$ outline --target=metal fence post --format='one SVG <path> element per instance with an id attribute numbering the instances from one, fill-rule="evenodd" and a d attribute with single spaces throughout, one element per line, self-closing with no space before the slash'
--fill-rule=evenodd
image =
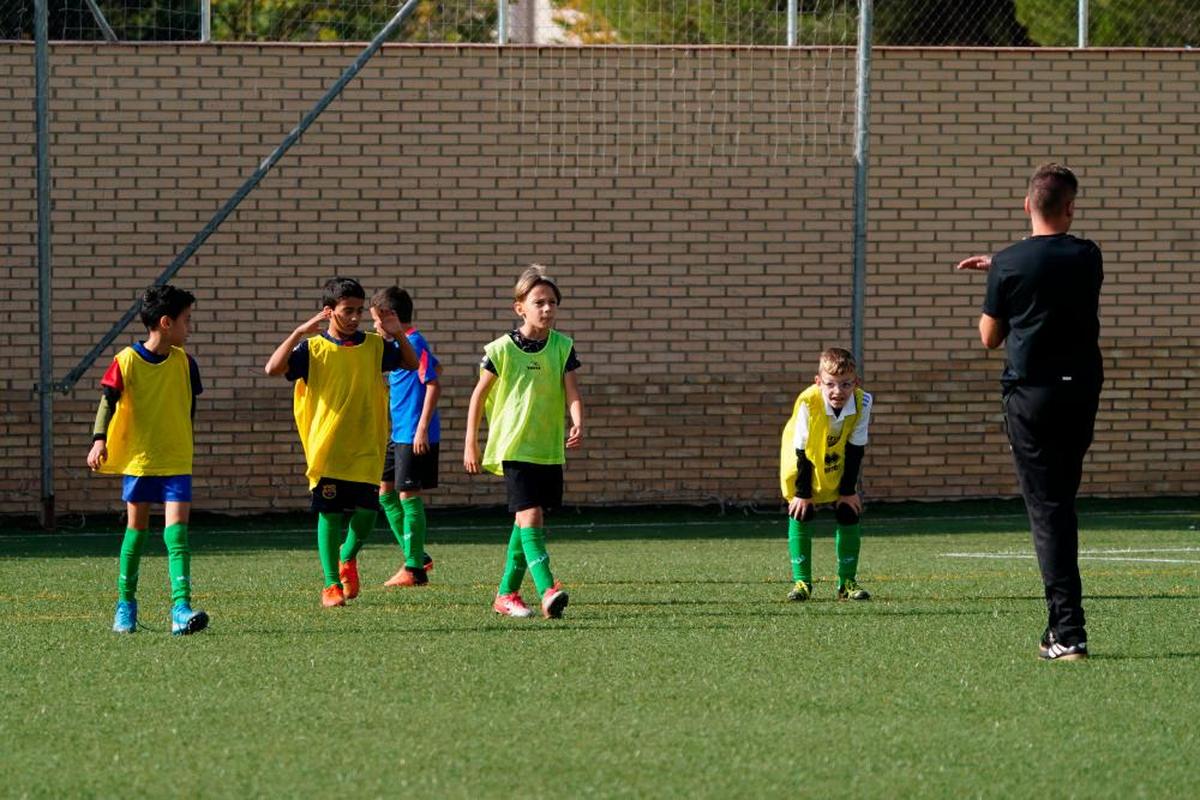
<path id="1" fill-rule="evenodd" d="M 1077 46 L 1085 49 L 1088 45 L 1088 18 L 1089 4 L 1088 0 L 1078 0 L 1077 5 L 1077 19 L 1078 23 L 1077 40 Z"/>
<path id="2" fill-rule="evenodd" d="M 201 0 L 200 5 L 200 35 L 199 42 L 206 43 L 211 41 L 211 0 Z"/>
<path id="3" fill-rule="evenodd" d="M 858 52 L 856 90 L 856 113 L 854 165 L 853 277 L 852 346 L 860 375 L 864 370 L 864 338 L 867 220 L 867 184 L 869 137 L 870 66 L 873 22 L 873 0 L 859 0 Z"/>
<path id="4" fill-rule="evenodd" d="M 503 45 L 507 44 L 508 40 L 508 0 L 497 0 L 498 22 L 498 44 Z"/>
<path id="5" fill-rule="evenodd" d="M 39 340 L 39 386 L 40 434 L 42 526 L 47 529 L 55 528 L 53 426 L 53 358 L 51 336 L 51 218 L 48 122 L 48 0 L 35 0 L 35 121 L 38 296 Z"/>
<path id="6" fill-rule="evenodd" d="M 787 7 L 787 47 L 795 47 L 797 40 L 798 0 L 788 0 Z"/>

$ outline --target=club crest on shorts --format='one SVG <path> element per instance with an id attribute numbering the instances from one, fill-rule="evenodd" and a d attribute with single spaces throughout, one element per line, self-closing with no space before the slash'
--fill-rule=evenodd
<path id="1" fill-rule="evenodd" d="M 330 483 L 322 485 L 321 492 L 322 499 L 331 500 L 337 497 L 337 485 Z"/>

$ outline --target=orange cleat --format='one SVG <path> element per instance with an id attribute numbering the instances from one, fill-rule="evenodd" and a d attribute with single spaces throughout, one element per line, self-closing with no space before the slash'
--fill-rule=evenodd
<path id="1" fill-rule="evenodd" d="M 426 574 L 426 570 L 421 568 L 413 568 L 404 566 L 388 580 L 384 583 L 385 587 L 409 587 L 424 586 L 428 584 L 428 578 Z"/>
<path id="2" fill-rule="evenodd" d="M 548 619 L 557 619 L 562 617 L 563 610 L 568 604 L 568 595 L 563 589 L 560 583 L 556 581 L 544 594 L 541 601 L 543 616 Z"/>
<path id="3" fill-rule="evenodd" d="M 321 597 L 322 605 L 327 608 L 345 606 L 345 597 L 341 586 L 335 584 L 325 588 L 322 592 Z"/>
<path id="4" fill-rule="evenodd" d="M 345 600 L 353 599 L 359 596 L 360 590 L 360 585 L 356 558 L 346 562 L 339 562 L 339 580 L 343 586 Z"/>
<path id="5" fill-rule="evenodd" d="M 514 592 L 506 595 L 497 595 L 493 604 L 493 610 L 499 614 L 515 618 L 527 618 L 532 616 L 533 612 L 523 601 L 519 593 Z"/>

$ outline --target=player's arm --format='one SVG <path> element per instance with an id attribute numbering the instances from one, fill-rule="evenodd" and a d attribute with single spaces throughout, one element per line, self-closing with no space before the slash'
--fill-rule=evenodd
<path id="1" fill-rule="evenodd" d="M 788 507 L 788 515 L 796 519 L 801 519 L 808 515 L 815 506 L 812 500 L 812 486 L 813 464 L 809 460 L 803 449 L 797 449 L 796 453 L 798 470 L 795 485 L 795 494 Z"/>
<path id="2" fill-rule="evenodd" d="M 478 446 L 478 432 L 487 397 L 498 376 L 494 373 L 486 369 L 482 369 L 479 380 L 472 393 L 468 410 L 463 462 L 467 473 L 472 474 L 478 474 L 481 469 Z"/>
<path id="3" fill-rule="evenodd" d="M 566 442 L 566 448 L 576 448 L 581 447 L 584 435 L 583 422 L 584 411 L 576 371 L 569 371 L 564 374 L 564 388 L 567 402 L 568 410 L 572 423 Z"/>
<path id="4" fill-rule="evenodd" d="M 94 471 L 98 470 L 107 459 L 107 432 L 114 415 L 124 387 L 119 362 L 114 358 L 101 380 L 101 398 L 93 428 L 93 443 L 87 459 L 88 466 Z"/>
<path id="5" fill-rule="evenodd" d="M 416 370 L 419 366 L 419 360 L 415 351 L 405 334 L 404 326 L 400 322 L 394 310 L 387 308 L 380 308 L 375 310 L 379 325 L 384 332 L 393 339 L 400 352 L 400 364 L 399 368 L 407 370 Z"/>
<path id="6" fill-rule="evenodd" d="M 288 362 L 290 354 L 303 339 L 320 331 L 322 322 L 328 319 L 332 312 L 331 308 L 325 307 L 316 315 L 296 328 L 275 350 L 269 358 L 264 368 L 267 375 L 276 376 L 286 374 L 288 367 Z"/>
<path id="7" fill-rule="evenodd" d="M 440 363 L 434 366 L 434 378 L 426 382 L 425 387 L 426 391 L 421 414 L 416 427 L 413 444 L 413 452 L 420 455 L 429 451 L 428 430 L 434 412 L 441 393 L 439 378 L 442 371 Z"/>
<path id="8" fill-rule="evenodd" d="M 982 343 L 987 349 L 996 349 L 1002 345 L 1007 335 L 1007 325 L 1001 320 L 984 313 L 980 315 L 979 326 L 979 331 Z"/>
<path id="9" fill-rule="evenodd" d="M 849 506 L 858 514 L 862 514 L 862 499 L 858 492 L 858 485 L 866 448 L 869 438 L 869 427 L 873 406 L 873 396 L 864 392 L 854 428 L 846 444 L 842 474 L 839 480 L 838 503 Z"/>
<path id="10" fill-rule="evenodd" d="M 120 395 L 120 391 L 104 385 L 102 389 L 101 397 L 93 428 L 93 443 L 87 458 L 87 465 L 94 471 L 98 470 L 107 459 L 107 431 L 115 412 Z"/>

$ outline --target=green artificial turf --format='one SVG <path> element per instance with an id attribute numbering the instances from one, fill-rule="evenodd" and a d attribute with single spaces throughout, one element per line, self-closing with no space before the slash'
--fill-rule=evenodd
<path id="1" fill-rule="evenodd" d="M 144 631 L 121 637 L 110 632 L 120 525 L 96 520 L 71 533 L 0 535 L 0 768 L 4 796 L 657 797 L 873 797 L 1184 796 L 1195 790 L 1200 708 L 1200 539 L 1196 504 L 1095 504 L 1083 514 L 1083 567 L 1092 659 L 1081 663 L 1040 663 L 1035 654 L 1045 617 L 1039 579 L 1019 504 L 882 507 L 865 518 L 860 582 L 876 596 L 871 603 L 834 602 L 832 523 L 823 513 L 815 545 L 816 597 L 806 604 L 790 603 L 785 524 L 780 516 L 692 511 L 568 514 L 555 519 L 548 542 L 553 568 L 572 595 L 563 621 L 501 619 L 489 611 L 511 524 L 502 513 L 432 516 L 429 549 L 438 562 L 426 589 L 386 590 L 380 585 L 401 563 L 397 546 L 382 526 L 360 557 L 364 594 L 343 610 L 319 607 L 320 574 L 308 518 L 196 520 L 192 529 L 195 605 L 212 614 L 212 628 L 191 638 L 168 635 L 165 556 L 158 530 L 142 562 L 139 602 Z"/>

